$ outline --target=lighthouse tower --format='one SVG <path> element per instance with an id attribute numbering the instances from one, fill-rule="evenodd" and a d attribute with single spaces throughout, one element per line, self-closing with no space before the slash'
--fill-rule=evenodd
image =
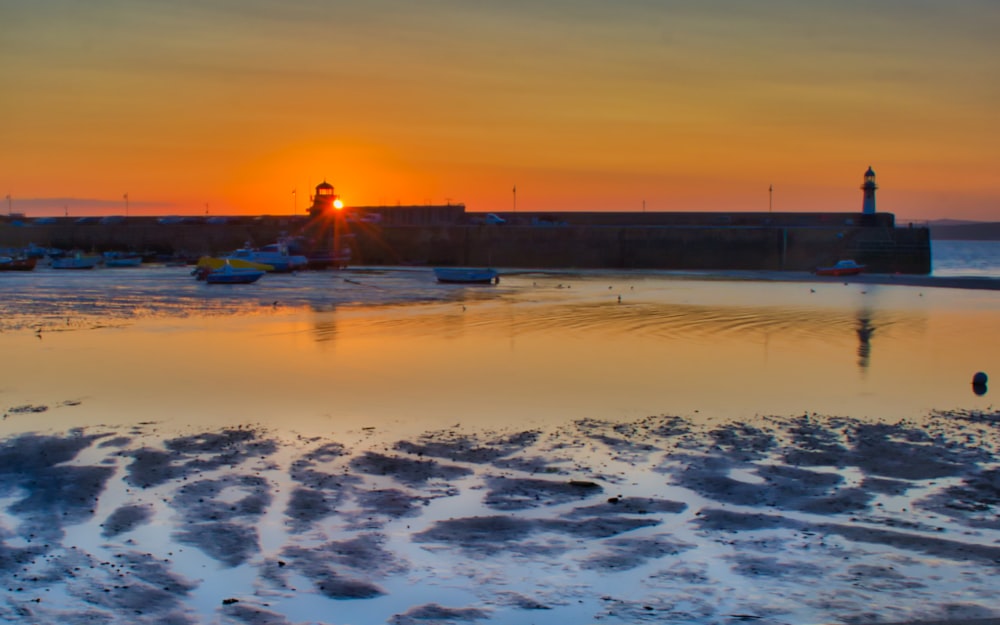
<path id="1" fill-rule="evenodd" d="M 875 173 L 870 165 L 864 175 L 864 182 L 861 188 L 863 192 L 863 200 L 862 213 L 866 215 L 873 215 L 876 213 L 875 192 L 877 187 L 875 180 Z"/>
<path id="2" fill-rule="evenodd" d="M 310 217 L 315 218 L 324 215 L 329 216 L 337 204 L 338 198 L 334 186 L 325 181 L 316 186 L 316 192 L 312 199 L 313 203 L 309 210 Z"/>

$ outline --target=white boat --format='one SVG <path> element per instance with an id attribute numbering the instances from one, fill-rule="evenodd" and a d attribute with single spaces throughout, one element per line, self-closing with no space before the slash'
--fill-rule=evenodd
<path id="1" fill-rule="evenodd" d="M 499 283 L 499 276 L 497 270 L 486 268 L 434 268 L 434 273 L 438 282 L 447 283 L 480 284 Z"/>
<path id="2" fill-rule="evenodd" d="M 270 265 L 273 272 L 290 272 L 307 268 L 309 261 L 305 256 L 290 254 L 286 244 L 278 243 L 267 245 L 257 249 L 246 246 L 235 251 L 224 257 L 233 260 L 241 260 Z"/>
<path id="3" fill-rule="evenodd" d="M 54 269 L 93 269 L 103 258 L 98 255 L 85 255 L 77 253 L 72 255 L 52 259 L 51 266 Z"/>
<path id="4" fill-rule="evenodd" d="M 227 262 L 226 264 L 219 268 L 208 272 L 204 277 L 205 282 L 209 284 L 246 284 L 255 282 L 267 272 L 263 270 L 245 267 L 235 267 Z"/>

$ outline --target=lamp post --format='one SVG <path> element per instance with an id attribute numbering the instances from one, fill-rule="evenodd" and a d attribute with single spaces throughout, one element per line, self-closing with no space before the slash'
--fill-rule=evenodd
<path id="1" fill-rule="evenodd" d="M 129 209 L 129 197 L 127 191 L 123 196 L 125 203 L 125 215 L 126 219 L 128 217 Z"/>

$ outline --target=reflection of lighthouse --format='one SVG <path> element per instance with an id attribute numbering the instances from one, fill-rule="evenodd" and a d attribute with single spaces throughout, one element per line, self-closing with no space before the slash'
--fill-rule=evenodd
<path id="1" fill-rule="evenodd" d="M 872 313 L 866 308 L 859 311 L 858 315 L 856 331 L 859 341 L 859 345 L 857 351 L 859 367 L 864 371 L 869 367 L 871 354 L 871 338 L 875 331 L 875 327 L 872 323 Z"/>
<path id="2" fill-rule="evenodd" d="M 864 182 L 861 188 L 863 191 L 863 202 L 862 213 L 868 215 L 873 215 L 876 213 L 875 194 L 877 187 L 875 180 L 875 173 L 870 166 L 865 173 L 864 178 Z"/>

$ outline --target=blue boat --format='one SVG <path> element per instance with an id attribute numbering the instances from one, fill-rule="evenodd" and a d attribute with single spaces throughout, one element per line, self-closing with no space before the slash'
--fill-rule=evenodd
<path id="1" fill-rule="evenodd" d="M 212 270 L 205 274 L 204 279 L 208 284 L 246 284 L 255 282 L 267 272 L 259 269 L 235 267 L 228 263 L 218 269 Z"/>
<path id="2" fill-rule="evenodd" d="M 434 273 L 438 282 L 445 283 L 478 284 L 499 283 L 499 275 L 496 270 L 487 268 L 434 268 Z"/>

